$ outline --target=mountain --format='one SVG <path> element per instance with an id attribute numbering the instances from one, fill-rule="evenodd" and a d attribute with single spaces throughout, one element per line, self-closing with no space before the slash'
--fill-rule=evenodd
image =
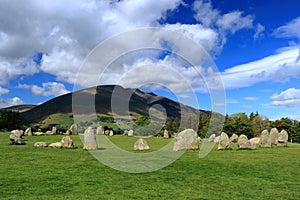
<path id="1" fill-rule="evenodd" d="M 163 107 L 168 117 L 181 118 L 181 113 L 190 114 L 198 114 L 199 112 L 208 113 L 208 111 L 199 110 L 164 97 L 151 93 L 147 93 L 137 89 L 124 88 L 117 85 L 105 85 L 90 88 L 63 95 L 52 99 L 46 102 L 21 113 L 21 116 L 29 123 L 38 122 L 54 114 L 67 114 L 72 115 L 74 106 L 76 114 L 92 114 L 93 110 L 99 115 L 112 116 L 113 114 L 125 118 L 137 115 L 149 116 L 149 109 L 151 108 L 152 113 L 156 113 L 154 116 L 158 118 L 164 111 L 159 108 Z M 94 101 L 94 107 L 89 104 L 90 101 Z M 74 101 L 73 97 L 77 97 Z"/>
<path id="2" fill-rule="evenodd" d="M 36 105 L 26 104 L 22 105 L 17 105 L 4 108 L 1 108 L 0 110 L 15 111 L 17 111 L 21 113 L 29 110 L 35 107 L 36 107 Z"/>

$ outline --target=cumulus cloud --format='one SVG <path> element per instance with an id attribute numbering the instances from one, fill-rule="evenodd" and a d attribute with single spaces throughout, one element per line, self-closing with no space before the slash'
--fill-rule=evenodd
<path id="1" fill-rule="evenodd" d="M 280 94 L 276 93 L 274 94 L 269 98 L 273 101 L 270 104 L 270 106 L 275 106 L 292 107 L 298 107 L 300 104 L 300 89 L 292 88 L 290 88 L 286 90 L 279 93 Z"/>
<path id="2" fill-rule="evenodd" d="M 0 98 L 0 108 L 3 108 L 12 106 L 17 105 L 24 104 L 24 102 L 18 97 L 13 97 L 15 98 L 4 99 Z"/>
<path id="3" fill-rule="evenodd" d="M 69 92 L 65 87 L 64 84 L 55 82 L 45 82 L 47 83 L 42 83 L 42 87 L 36 85 L 20 84 L 19 83 L 18 88 L 29 89 L 30 89 L 33 94 L 37 96 L 47 96 L 45 97 L 52 96 L 59 96 L 65 94 Z"/>

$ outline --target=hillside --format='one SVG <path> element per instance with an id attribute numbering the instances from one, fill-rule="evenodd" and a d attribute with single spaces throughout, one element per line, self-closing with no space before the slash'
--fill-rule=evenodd
<path id="1" fill-rule="evenodd" d="M 20 112 L 21 113 L 29 110 L 35 107 L 36 107 L 36 105 L 26 104 L 22 105 L 11 106 L 6 108 L 1 108 L 0 110 L 16 111 Z"/>
<path id="2" fill-rule="evenodd" d="M 74 93 L 81 101 L 76 102 L 76 114 L 92 114 L 87 111 L 89 106 L 84 99 L 91 98 L 95 98 L 95 109 L 98 115 L 112 116 L 112 112 L 115 114 L 124 118 L 131 116 L 139 115 L 148 116 L 149 114 L 149 108 L 152 106 L 158 104 L 165 108 L 168 117 L 181 118 L 181 110 L 185 113 L 194 114 L 198 113 L 200 111 L 193 108 L 164 97 L 155 95 L 154 93 L 146 93 L 138 89 L 130 89 L 115 85 L 107 85 L 103 86 L 99 86 L 77 91 Z M 27 123 L 36 123 L 41 121 L 54 114 L 63 114 L 72 115 L 72 97 L 73 93 L 69 93 L 64 95 L 54 98 L 40 105 L 36 106 L 31 109 L 21 113 Z M 115 92 L 114 101 L 118 103 L 114 105 L 114 110 L 112 111 L 111 107 L 112 103 L 111 102 L 113 92 Z M 125 99 L 129 99 L 129 114 L 127 109 L 124 109 L 128 103 Z M 155 108 L 156 113 L 162 113 Z M 200 112 L 207 113 L 209 112 L 201 110 Z"/>

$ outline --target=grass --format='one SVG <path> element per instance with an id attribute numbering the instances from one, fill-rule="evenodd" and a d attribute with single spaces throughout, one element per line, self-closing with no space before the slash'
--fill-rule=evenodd
<path id="1" fill-rule="evenodd" d="M 82 144 L 78 136 L 71 136 L 77 148 L 73 149 L 62 149 L 40 148 L 32 147 L 36 141 L 54 142 L 59 141 L 62 136 L 39 136 L 23 137 L 28 144 L 21 146 L 9 145 L 9 133 L 0 132 L 0 199 L 287 199 L 299 199 L 300 178 L 300 145 L 292 144 L 287 147 L 261 148 L 254 150 L 234 150 L 219 151 L 215 148 L 208 156 L 200 160 L 198 156 L 198 151 L 188 151 L 178 160 L 165 168 L 154 172 L 142 174 L 133 174 L 117 171 L 106 166 L 99 162 L 87 151 L 82 150 Z M 114 136 L 110 139 L 119 146 L 131 151 L 136 138 L 120 136 Z M 147 138 L 150 147 L 154 150 L 167 143 L 168 139 L 158 138 Z"/>

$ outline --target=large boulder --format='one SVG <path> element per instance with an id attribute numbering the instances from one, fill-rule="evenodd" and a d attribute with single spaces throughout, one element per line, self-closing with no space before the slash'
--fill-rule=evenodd
<path id="1" fill-rule="evenodd" d="M 165 128 L 163 135 L 164 138 L 169 138 L 169 134 L 167 130 Z"/>
<path id="2" fill-rule="evenodd" d="M 242 134 L 243 135 L 240 135 L 237 142 L 238 144 L 238 148 L 243 149 L 254 149 L 256 148 L 256 144 L 255 144 L 249 140 L 248 139 L 246 135 Z"/>
<path id="3" fill-rule="evenodd" d="M 104 135 L 104 127 L 100 125 L 101 126 L 97 126 L 99 127 L 96 129 L 96 134 L 99 135 Z"/>
<path id="4" fill-rule="evenodd" d="M 17 130 L 13 130 L 10 135 L 9 138 L 12 143 L 13 144 L 20 145 L 24 145 L 26 144 L 24 140 L 22 139 L 23 131 Z"/>
<path id="5" fill-rule="evenodd" d="M 283 130 L 279 133 L 278 138 L 278 142 L 277 146 L 287 146 L 288 142 L 288 135 L 287 131 Z"/>
<path id="6" fill-rule="evenodd" d="M 230 141 L 228 135 L 226 133 L 222 132 L 220 136 L 220 140 L 218 145 L 218 149 L 220 150 L 227 149 L 231 148 L 230 143 Z"/>
<path id="7" fill-rule="evenodd" d="M 95 132 L 94 131 L 92 127 L 89 127 L 85 130 L 84 135 L 84 145 L 83 149 L 91 150 L 96 149 L 97 149 L 97 145 Z"/>
<path id="8" fill-rule="evenodd" d="M 215 138 L 216 138 L 216 134 L 214 134 L 210 135 L 210 137 L 208 139 L 209 142 L 214 142 Z"/>
<path id="9" fill-rule="evenodd" d="M 147 142 L 147 141 L 142 138 L 141 138 L 137 140 L 134 145 L 134 150 L 149 150 L 150 148 Z"/>
<path id="10" fill-rule="evenodd" d="M 233 134 L 230 138 L 230 142 L 237 142 L 239 137 L 237 134 Z"/>
<path id="11" fill-rule="evenodd" d="M 25 131 L 24 135 L 31 136 L 32 136 L 32 131 L 31 127 L 28 127 Z"/>
<path id="12" fill-rule="evenodd" d="M 129 137 L 135 136 L 134 135 L 134 131 L 133 130 L 129 130 L 127 134 Z"/>
<path id="13" fill-rule="evenodd" d="M 48 145 L 44 142 L 36 142 L 35 144 L 34 142 L 34 147 L 48 147 Z"/>
<path id="14" fill-rule="evenodd" d="M 69 148 L 73 148 L 74 147 L 73 140 L 69 137 L 71 136 L 64 136 L 61 141 L 62 145 L 62 147 Z"/>
<path id="15" fill-rule="evenodd" d="M 262 131 L 260 138 L 260 146 L 263 147 L 271 147 L 271 141 L 269 133 L 267 129 L 266 129 Z"/>
<path id="16" fill-rule="evenodd" d="M 197 133 L 192 129 L 187 129 L 179 133 L 175 136 L 175 142 L 173 148 L 174 151 L 177 151 L 191 149 L 197 149 L 199 148 L 199 144 L 197 139 L 198 137 Z"/>
<path id="17" fill-rule="evenodd" d="M 277 145 L 278 141 L 279 131 L 278 132 L 277 128 L 272 128 L 270 132 L 270 136 L 271 144 L 273 144 Z"/>
<path id="18" fill-rule="evenodd" d="M 69 129 L 72 135 L 77 135 L 78 133 L 77 125 L 76 124 L 72 124 L 70 127 L 70 129 Z"/>

